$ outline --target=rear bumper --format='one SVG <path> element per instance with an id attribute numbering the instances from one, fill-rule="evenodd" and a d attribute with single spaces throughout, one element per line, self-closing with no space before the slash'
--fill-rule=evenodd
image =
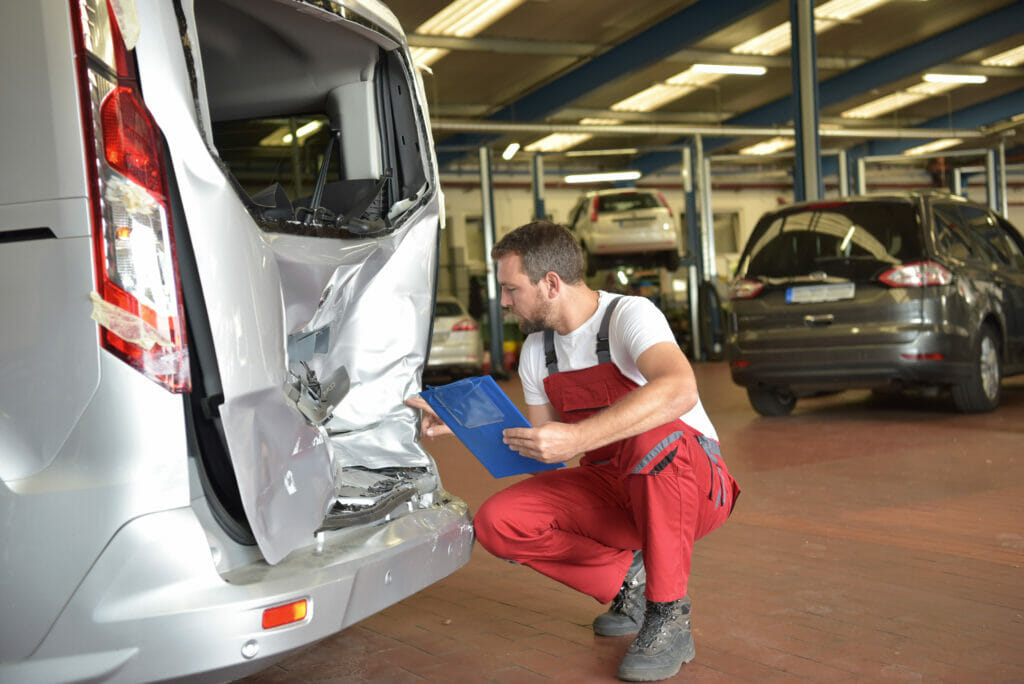
<path id="1" fill-rule="evenodd" d="M 738 385 L 746 387 L 760 385 L 785 386 L 797 393 L 855 388 L 870 388 L 897 385 L 954 385 L 967 379 L 975 366 L 968 355 L 971 348 L 968 339 L 943 333 L 924 333 L 911 343 L 864 346 L 830 346 L 825 348 L 745 349 L 738 345 L 734 336 L 728 340 L 726 352 L 733 381 Z M 941 361 L 919 357 L 941 353 Z"/>
<path id="2" fill-rule="evenodd" d="M 208 540 L 191 509 L 176 509 L 138 518 L 122 528 L 101 555 L 33 657 L 24 661 L 0 664 L 0 681 L 34 682 L 107 680 L 128 682 L 179 679 L 194 681 L 227 681 L 255 673 L 301 647 L 328 636 L 403 599 L 452 573 L 468 561 L 473 543 L 473 531 L 467 505 L 461 500 L 447 495 L 431 507 L 414 511 L 382 525 L 327 533 L 321 546 L 312 545 L 295 551 L 273 567 L 260 560 L 221 576 L 215 569 Z M 263 610 L 300 599 L 308 600 L 308 616 L 300 622 L 270 630 L 261 629 Z"/>

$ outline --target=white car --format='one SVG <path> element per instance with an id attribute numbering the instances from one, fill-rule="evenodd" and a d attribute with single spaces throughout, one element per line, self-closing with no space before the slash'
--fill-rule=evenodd
<path id="1" fill-rule="evenodd" d="M 583 249 L 587 276 L 594 276 L 599 269 L 618 265 L 630 265 L 640 267 L 660 266 L 672 271 L 679 268 L 682 244 L 679 222 L 661 192 L 636 189 L 607 189 L 588 192 L 579 198 L 569 216 L 568 227 L 575 234 Z"/>
<path id="2" fill-rule="evenodd" d="M 467 505 L 442 489 L 435 463 L 419 442 L 418 414 L 402 402 L 421 390 L 434 306 L 440 209 L 437 173 L 423 94 L 398 20 L 380 2 L 303 0 L 22 0 L 0 4 L 0 57 L 5 95 L 0 121 L 0 507 L 0 682 L 227 680 L 243 678 L 396 602 L 459 569 L 469 558 L 474 538 Z M 235 155 L 239 141 L 260 154 Z"/>
<path id="3" fill-rule="evenodd" d="M 484 354 L 481 334 L 478 323 L 455 297 L 438 296 L 435 305 L 433 330 L 431 347 L 425 372 L 458 376 L 482 375 L 483 371 Z"/>

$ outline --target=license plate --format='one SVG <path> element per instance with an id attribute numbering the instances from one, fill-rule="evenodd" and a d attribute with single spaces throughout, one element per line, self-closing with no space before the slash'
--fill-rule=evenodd
<path id="1" fill-rule="evenodd" d="M 789 287 L 786 291 L 786 303 L 812 303 L 844 300 L 853 298 L 855 294 L 855 283 L 829 284 Z"/>
<path id="2" fill-rule="evenodd" d="M 432 344 L 443 344 L 448 340 L 449 334 L 448 332 L 435 332 L 432 336 Z"/>

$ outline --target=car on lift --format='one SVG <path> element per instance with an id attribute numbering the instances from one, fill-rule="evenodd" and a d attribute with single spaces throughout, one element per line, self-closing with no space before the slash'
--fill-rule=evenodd
<path id="1" fill-rule="evenodd" d="M 479 324 L 468 312 L 456 297 L 438 295 L 435 303 L 433 328 L 430 352 L 424 373 L 434 375 L 447 375 L 453 377 L 461 377 L 483 374 L 484 353 L 481 333 Z"/>
<path id="2" fill-rule="evenodd" d="M 679 267 L 682 244 L 680 225 L 669 204 L 660 192 L 642 189 L 602 189 L 588 192 L 579 197 L 569 215 L 568 225 L 583 249 L 586 276 L 594 276 L 599 269 L 627 264 L 644 267 L 659 266 L 675 272 Z"/>
<path id="3" fill-rule="evenodd" d="M 730 292 L 726 354 L 734 382 L 746 388 L 752 407 L 763 416 L 788 415 L 799 398 L 854 388 L 868 388 L 882 392 L 910 390 L 950 390 L 955 407 L 962 412 L 987 412 L 999 405 L 1001 378 L 1024 371 L 1024 238 L 1014 226 L 990 208 L 938 190 L 791 204 L 767 213 L 760 219 L 745 245 Z"/>
<path id="4" fill-rule="evenodd" d="M 441 199 L 423 89 L 398 20 L 382 3 L 311 0 L 28 0 L 3 4 L 0 41 L 5 97 L 0 112 L 0 316 L 0 518 L 0 682 L 227 681 L 245 677 L 411 595 L 466 564 L 474 542 L 468 505 L 443 489 L 436 464 L 420 442 L 419 413 L 403 403 L 421 390 L 436 289 Z"/>

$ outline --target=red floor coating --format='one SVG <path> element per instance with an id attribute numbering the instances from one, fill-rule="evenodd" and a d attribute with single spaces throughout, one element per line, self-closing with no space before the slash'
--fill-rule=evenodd
<path id="1" fill-rule="evenodd" d="M 729 465 L 744 491 L 729 522 L 696 545 L 690 595 L 697 656 L 672 682 L 1024 682 L 1024 377 L 1004 381 L 1003 407 L 989 415 L 954 414 L 948 397 L 876 397 L 865 391 L 799 401 L 792 416 L 768 419 L 755 414 L 721 362 L 695 365 L 703 400 L 718 430 Z M 250 683 L 303 682 L 359 683 L 366 682 L 611 682 L 630 637 L 596 638 L 589 624 L 604 607 L 526 568 L 499 561 L 477 546 L 469 563 L 453 575 L 398 604 L 243 681 Z M 440 438 L 427 445 L 440 467 L 445 486 L 476 508 L 490 494 L 515 480 L 494 480 L 454 438 Z M 516 379 L 501 383 L 513 399 L 522 402 Z"/>

